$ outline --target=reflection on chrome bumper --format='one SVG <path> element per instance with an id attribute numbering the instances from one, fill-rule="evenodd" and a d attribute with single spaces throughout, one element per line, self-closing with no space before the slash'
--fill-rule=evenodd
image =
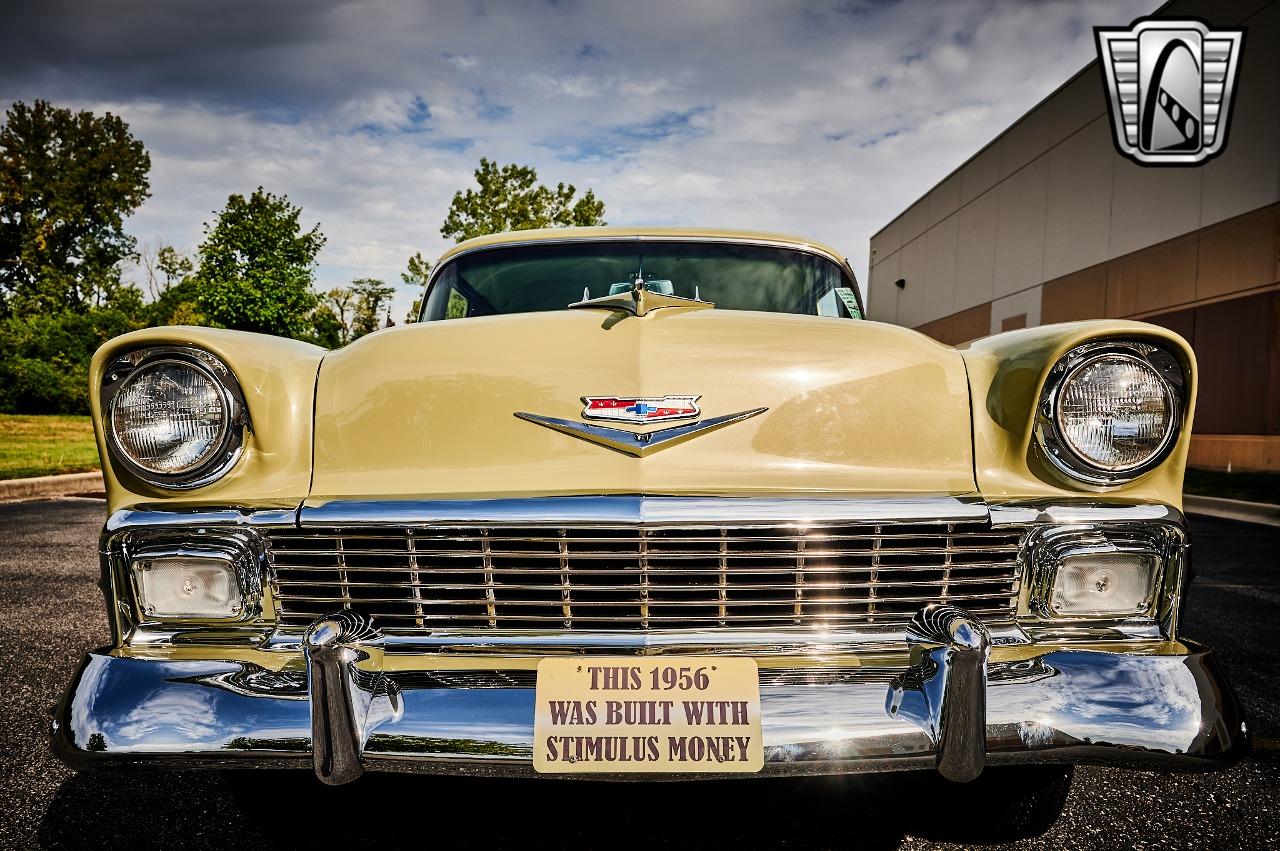
<path id="1" fill-rule="evenodd" d="M 1208 651 L 1193 647 L 1185 654 L 1147 655 L 1055 649 L 1015 661 L 991 662 L 985 627 L 960 609 L 932 606 L 916 617 L 911 634 L 914 664 L 908 669 L 875 667 L 761 669 L 765 774 L 855 773 L 935 766 L 951 780 L 971 779 L 988 763 L 1072 761 L 1207 767 L 1233 759 L 1248 746 L 1240 708 Z M 96 653 L 87 655 L 54 719 L 54 748 L 70 764 L 171 762 L 194 767 L 257 764 L 267 767 L 312 767 L 326 783 L 344 783 L 369 770 L 532 775 L 534 676 L 529 670 L 381 672 L 382 651 L 374 625 L 349 616 L 320 620 L 308 633 L 306 671 L 271 671 L 246 662 L 139 659 Z"/>

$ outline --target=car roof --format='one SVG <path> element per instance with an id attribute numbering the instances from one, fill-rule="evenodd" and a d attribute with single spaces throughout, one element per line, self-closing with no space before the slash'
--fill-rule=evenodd
<path id="1" fill-rule="evenodd" d="M 574 227 L 521 230 L 483 236 L 467 240 L 449 249 L 437 260 L 437 267 L 457 255 L 478 249 L 539 242 L 643 239 L 693 240 L 746 242 L 815 251 L 847 266 L 845 255 L 828 245 L 812 240 L 784 234 L 726 229 L 674 227 Z"/>

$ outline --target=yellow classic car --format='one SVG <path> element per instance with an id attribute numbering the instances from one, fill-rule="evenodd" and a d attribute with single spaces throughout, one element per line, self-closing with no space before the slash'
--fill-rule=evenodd
<path id="1" fill-rule="evenodd" d="M 309 768 L 327 784 L 352 782 L 366 770 L 645 779 L 934 770 L 961 791 L 986 769 L 1026 817 L 1047 824 L 1059 813 L 1075 762 L 1195 769 L 1230 763 L 1248 744 L 1240 709 L 1210 652 L 1179 634 L 1178 619 L 1191 564 L 1180 496 L 1196 390 L 1195 357 L 1181 336 L 1147 323 L 1095 320 L 1012 331 L 953 348 L 901 327 L 866 320 L 850 264 L 828 247 L 795 237 L 710 230 L 590 228 L 516 232 L 465 242 L 440 259 L 427 286 L 418 323 L 380 331 L 335 352 L 276 337 L 190 326 L 146 329 L 110 341 L 93 358 L 90 391 L 110 510 L 99 548 L 112 644 L 86 655 L 54 716 L 53 747 L 70 765 Z"/>

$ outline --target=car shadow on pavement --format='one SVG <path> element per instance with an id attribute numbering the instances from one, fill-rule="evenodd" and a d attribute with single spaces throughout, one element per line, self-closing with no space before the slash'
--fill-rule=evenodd
<path id="1" fill-rule="evenodd" d="M 230 848 L 306 846 L 400 848 L 679 848 L 765 847 L 878 849 L 899 847 L 907 832 L 917 836 L 937 835 L 926 820 L 937 793 L 931 777 L 834 777 L 741 781 L 610 783 L 549 780 L 506 780 L 369 775 L 351 786 L 330 789 L 297 772 L 251 771 L 236 772 L 120 771 L 79 772 L 63 783 L 45 814 L 39 833 L 40 847 L 55 849 Z"/>

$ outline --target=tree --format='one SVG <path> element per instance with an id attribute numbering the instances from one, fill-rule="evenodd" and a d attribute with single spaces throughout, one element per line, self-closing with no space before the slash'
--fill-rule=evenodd
<path id="1" fill-rule="evenodd" d="M 351 289 L 355 296 L 354 314 L 351 329 L 353 340 L 377 330 L 383 326 L 384 313 L 389 309 L 391 299 L 395 293 L 395 288 L 378 279 L 362 278 L 353 281 Z"/>
<path id="2" fill-rule="evenodd" d="M 424 292 L 432 270 L 434 263 L 424 258 L 421 252 L 417 252 L 407 260 L 407 271 L 401 273 L 402 282 L 407 286 L 419 288 Z M 405 318 L 406 323 L 416 322 L 421 308 L 422 297 L 420 296 L 414 300 L 413 304 Z"/>
<path id="3" fill-rule="evenodd" d="M 513 164 L 500 167 L 486 158 L 482 158 L 474 174 L 479 189 L 469 189 L 455 193 L 441 231 L 442 236 L 460 242 L 474 237 L 506 231 L 553 227 L 604 225 L 604 202 L 597 199 L 591 189 L 575 202 L 576 188 L 559 182 L 554 190 L 538 183 L 535 168 Z"/>
<path id="4" fill-rule="evenodd" d="M 353 281 L 350 287 L 333 288 L 324 295 L 322 304 L 316 309 L 313 319 L 315 341 L 332 348 L 342 345 L 381 328 L 384 315 L 388 310 L 396 289 L 379 279 L 361 278 Z"/>
<path id="5" fill-rule="evenodd" d="M 351 316 L 355 294 L 351 288 L 339 287 L 330 290 L 324 295 L 325 306 L 329 315 L 337 322 L 337 333 L 338 345 L 343 345 L 351 340 Z M 324 319 L 326 327 L 328 322 Z"/>
<path id="6" fill-rule="evenodd" d="M 311 320 L 313 331 L 310 341 L 329 349 L 338 348 L 346 342 L 344 338 L 346 331 L 331 307 L 326 304 L 319 304 L 312 313 Z"/>
<path id="7" fill-rule="evenodd" d="M 142 307 L 141 314 L 149 325 L 198 325 L 207 324 L 197 305 L 198 296 L 194 277 L 195 265 L 192 259 L 170 245 L 157 241 L 143 245 L 138 255 L 138 263 L 150 301 Z"/>
<path id="8" fill-rule="evenodd" d="M 0 412 L 39 414 L 52 413 L 88 413 L 89 363 L 94 350 L 110 339 L 143 326 L 135 313 L 109 307 L 76 312 L 65 311 L 0 318 Z"/>
<path id="9" fill-rule="evenodd" d="M 153 300 L 159 299 L 172 287 L 188 278 L 194 271 L 194 262 L 174 247 L 157 241 L 143 246 L 138 258 L 149 294 Z"/>
<path id="10" fill-rule="evenodd" d="M 0 128 L 0 314 L 27 315 L 102 305 L 120 285 L 120 262 L 133 255 L 135 240 L 123 231 L 123 222 L 149 195 L 150 159 L 142 143 L 131 135 L 128 125 L 116 115 L 56 108 L 41 99 L 30 105 L 17 101 L 6 111 L 4 127 Z"/>
<path id="11" fill-rule="evenodd" d="M 420 287 L 425 286 L 428 280 L 433 266 L 433 262 L 424 258 L 420 250 L 408 259 L 406 271 L 401 273 L 401 280 L 407 286 L 413 286 Z"/>
<path id="12" fill-rule="evenodd" d="M 195 275 L 199 310 L 213 323 L 223 327 L 300 338 L 309 336 L 317 297 L 312 290 L 315 260 L 326 241 L 318 224 L 304 233 L 299 223 L 301 208 L 290 203 L 286 196 L 276 196 L 260 187 L 249 198 L 232 194 L 212 225 L 205 224 L 205 239 L 199 249 L 199 266 Z"/>
<path id="13" fill-rule="evenodd" d="M 157 297 L 143 308 L 145 319 L 149 325 L 208 325 L 208 321 L 201 312 L 198 303 L 197 284 L 193 277 L 189 275 L 178 280 L 161 291 Z"/>

